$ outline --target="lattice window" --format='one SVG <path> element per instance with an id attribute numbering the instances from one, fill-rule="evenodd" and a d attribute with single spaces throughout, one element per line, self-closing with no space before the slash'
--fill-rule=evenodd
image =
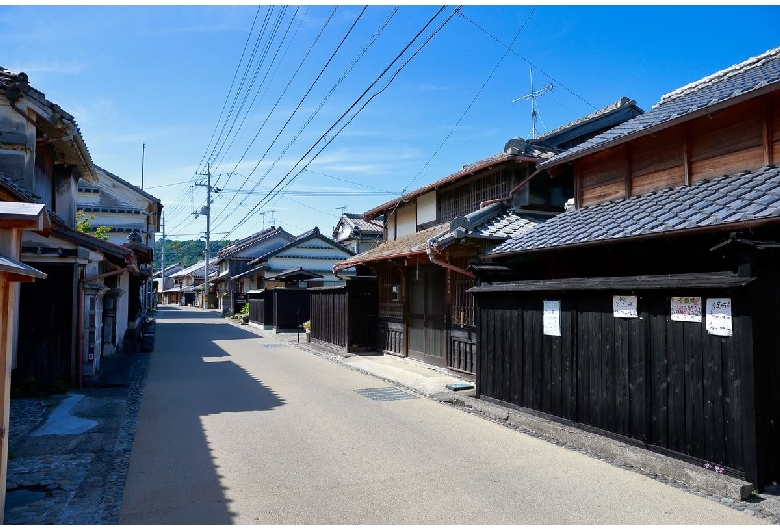
<path id="1" fill-rule="evenodd" d="M 456 217 L 465 215 L 479 209 L 480 202 L 508 196 L 510 188 L 511 171 L 505 169 L 488 175 L 453 189 L 439 192 L 439 222 L 447 222 Z"/>
<path id="2" fill-rule="evenodd" d="M 452 324 L 459 326 L 475 326 L 475 312 L 474 295 L 465 291 L 475 286 L 475 280 L 463 274 L 455 273 L 453 277 L 453 286 L 451 312 L 450 315 Z M 466 268 L 468 265 L 468 258 L 459 258 L 453 260 L 453 264 L 460 268 Z"/>
<path id="3" fill-rule="evenodd" d="M 401 290 L 401 274 L 399 270 L 392 268 L 387 268 L 378 272 L 379 294 L 379 316 L 394 318 L 403 318 L 403 298 Z"/>

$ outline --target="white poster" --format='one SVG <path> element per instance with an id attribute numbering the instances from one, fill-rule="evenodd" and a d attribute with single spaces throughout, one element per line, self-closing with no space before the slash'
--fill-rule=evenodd
<path id="1" fill-rule="evenodd" d="M 706 329 L 711 334 L 719 336 L 732 336 L 731 298 L 710 298 L 706 300 Z"/>
<path id="2" fill-rule="evenodd" d="M 613 313 L 615 318 L 638 318 L 637 309 L 637 296 L 613 295 Z"/>
<path id="3" fill-rule="evenodd" d="M 561 336 L 560 323 L 560 301 L 558 300 L 549 301 L 545 300 L 543 303 L 543 331 L 544 335 L 557 336 Z"/>
<path id="4" fill-rule="evenodd" d="M 702 320 L 702 304 L 701 297 L 671 297 L 671 320 L 675 321 L 694 322 L 700 323 Z"/>

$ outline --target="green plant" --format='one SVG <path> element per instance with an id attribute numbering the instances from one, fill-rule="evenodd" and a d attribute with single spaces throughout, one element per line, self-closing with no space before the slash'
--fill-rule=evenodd
<path id="1" fill-rule="evenodd" d="M 108 241 L 109 237 L 108 235 L 111 231 L 113 227 L 103 226 L 99 226 L 93 230 L 89 222 L 95 219 L 93 215 L 87 217 L 86 214 L 81 210 L 76 211 L 76 230 L 88 234 L 90 234 L 97 238 Z"/>
<path id="2" fill-rule="evenodd" d="M 249 306 L 250 308 L 249 302 L 246 302 L 243 306 L 241 310 L 241 314 L 248 314 L 249 312 Z"/>
<path id="3" fill-rule="evenodd" d="M 307 331 L 311 331 L 311 320 L 304 322 L 302 326 Z"/>

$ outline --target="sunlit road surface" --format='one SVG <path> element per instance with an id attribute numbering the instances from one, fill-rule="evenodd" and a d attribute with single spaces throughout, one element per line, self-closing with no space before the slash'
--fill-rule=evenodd
<path id="1" fill-rule="evenodd" d="M 431 400 L 385 389 L 392 385 L 274 340 L 269 330 L 260 337 L 199 309 L 164 306 L 157 311 L 156 342 L 146 382 L 124 495 L 119 524 L 761 524 L 759 520 L 704 498 L 540 440 Z"/>

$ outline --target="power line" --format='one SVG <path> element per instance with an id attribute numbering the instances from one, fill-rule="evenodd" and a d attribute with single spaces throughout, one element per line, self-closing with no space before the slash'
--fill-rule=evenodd
<path id="1" fill-rule="evenodd" d="M 284 183 L 285 188 L 300 175 L 306 168 L 354 119 L 374 98 L 385 91 L 392 82 L 409 63 L 441 30 L 463 6 L 458 6 L 444 21 L 393 74 L 378 91 L 373 94 L 352 116 L 298 172 L 295 176 L 285 183 L 285 180 L 299 163 L 303 160 L 320 141 L 324 139 L 327 135 L 359 101 L 368 91 L 364 92 L 350 107 L 315 143 L 296 164 L 274 187 L 269 194 L 258 202 L 249 214 L 241 220 L 231 229 L 230 234 L 243 224 L 255 210 L 259 208 L 275 189 Z M 425 31 L 445 8 L 443 5 L 433 16 L 389 65 L 370 86 L 374 86 L 392 66 Z"/>
<path id="2" fill-rule="evenodd" d="M 312 43 L 282 92 L 268 113 L 264 121 L 259 128 L 254 137 L 249 144 L 241 157 L 233 168 L 233 173 L 246 156 L 249 150 L 257 139 L 261 132 L 300 71 L 331 21 L 339 6 L 336 6 L 330 14 L 325 23 Z M 243 189 L 251 176 L 251 172 L 244 180 L 239 189 Z M 232 203 L 236 196 L 235 194 L 228 202 L 224 209 L 220 213 L 224 212 L 227 208 Z M 277 137 L 281 134 L 280 132 Z"/>
<path id="3" fill-rule="evenodd" d="M 546 76 L 554 82 L 556 86 L 560 86 L 595 110 L 599 109 L 569 88 L 533 63 L 525 57 L 521 55 L 509 46 L 505 44 L 500 40 L 461 12 L 460 16 L 490 37 L 492 39 L 532 67 Z"/>

